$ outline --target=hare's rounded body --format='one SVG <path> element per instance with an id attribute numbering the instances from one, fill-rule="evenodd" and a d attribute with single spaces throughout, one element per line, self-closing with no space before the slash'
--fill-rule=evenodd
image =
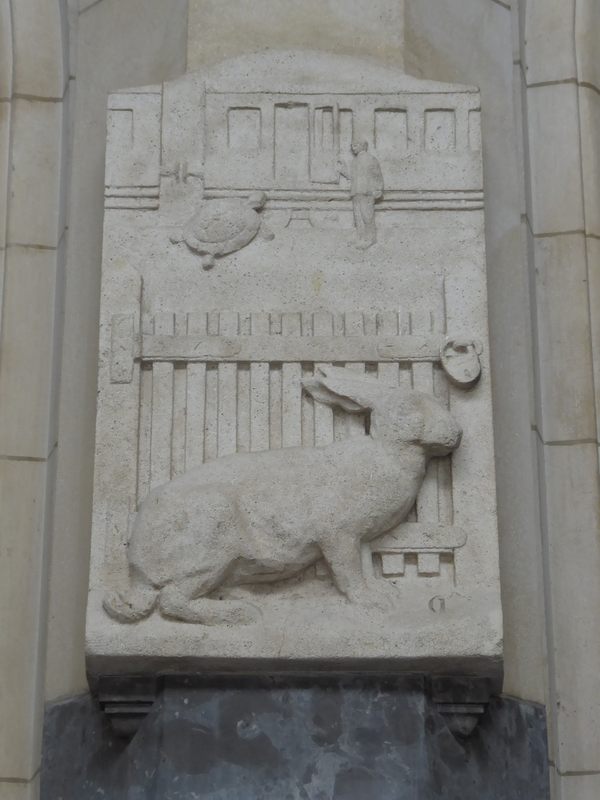
<path id="1" fill-rule="evenodd" d="M 329 368 L 304 385 L 317 401 L 339 404 L 347 411 L 372 410 L 370 435 L 359 436 L 320 447 L 301 447 L 233 455 L 202 465 L 153 490 L 141 505 L 134 523 L 128 554 L 133 584 L 125 592 L 108 594 L 103 605 L 110 615 L 121 621 L 137 621 L 150 613 L 158 601 L 162 614 L 185 621 L 210 623 L 248 621 L 253 615 L 250 605 L 209 597 L 219 588 L 233 585 L 279 581 L 299 573 L 321 558 L 327 562 L 337 589 L 349 599 L 367 599 L 367 582 L 362 573 L 361 543 L 383 535 L 404 520 L 415 502 L 430 456 L 447 454 L 460 444 L 461 430 L 449 413 L 431 396 L 391 388 L 337 368 Z"/>
<path id="2" fill-rule="evenodd" d="M 354 541 L 357 545 L 395 526 L 404 518 L 414 503 L 423 475 L 425 460 L 419 452 L 408 452 L 401 459 L 367 437 L 349 439 L 323 448 L 293 448 L 229 456 L 201 466 L 153 491 L 141 506 L 134 526 L 129 555 L 130 563 L 137 573 L 159 588 L 172 581 L 195 574 L 212 564 L 219 569 L 226 564 L 222 584 L 276 581 L 305 569 L 341 538 Z"/>

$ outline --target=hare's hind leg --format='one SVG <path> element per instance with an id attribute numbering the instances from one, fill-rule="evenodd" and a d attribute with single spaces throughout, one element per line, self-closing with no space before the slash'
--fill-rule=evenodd
<path id="1" fill-rule="evenodd" d="M 168 585 L 162 589 L 159 600 L 159 607 L 164 616 L 191 623 L 201 623 L 207 625 L 216 625 L 225 623 L 248 624 L 257 620 L 260 615 L 259 609 L 252 604 L 235 601 L 211 599 L 204 596 L 209 593 L 218 586 L 222 579 L 224 570 L 217 572 L 213 571 L 186 578 Z"/>

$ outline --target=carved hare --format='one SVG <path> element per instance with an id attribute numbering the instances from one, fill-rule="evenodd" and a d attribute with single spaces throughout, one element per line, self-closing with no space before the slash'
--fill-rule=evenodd
<path id="1" fill-rule="evenodd" d="M 447 410 L 432 396 L 388 386 L 376 380 L 334 367 L 321 370 L 303 386 L 317 401 L 342 407 L 346 412 L 371 412 L 370 434 L 311 448 L 293 448 L 231 455 L 199 467 L 152 491 L 141 505 L 134 524 L 128 552 L 132 584 L 125 592 L 107 594 L 103 605 L 108 614 L 122 622 L 133 622 L 148 616 L 157 604 L 163 615 L 191 623 L 247 622 L 256 617 L 257 609 L 247 602 L 217 599 L 214 593 L 219 587 L 282 580 L 298 573 L 324 557 L 338 590 L 351 601 L 369 602 L 373 598 L 361 569 L 360 543 L 379 537 L 403 521 L 415 502 L 430 457 L 448 454 L 460 444 L 461 429 Z"/>

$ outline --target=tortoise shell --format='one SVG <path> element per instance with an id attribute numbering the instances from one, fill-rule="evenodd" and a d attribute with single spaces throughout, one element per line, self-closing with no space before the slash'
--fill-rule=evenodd
<path id="1" fill-rule="evenodd" d="M 200 209 L 185 225 L 183 231 L 183 238 L 190 247 L 200 252 L 215 255 L 223 255 L 240 249 L 249 243 L 256 235 L 262 222 L 259 213 L 244 200 L 235 198 L 206 200 Z"/>

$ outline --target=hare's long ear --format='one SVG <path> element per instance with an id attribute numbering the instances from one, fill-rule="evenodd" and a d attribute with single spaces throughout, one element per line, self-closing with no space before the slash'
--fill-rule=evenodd
<path id="1" fill-rule="evenodd" d="M 376 381 L 356 374 L 342 368 L 329 367 L 319 369 L 312 379 L 303 382 L 304 389 L 317 401 L 333 406 L 340 406 L 344 411 L 357 413 L 374 408 L 377 400 L 381 398 L 381 385 Z"/>

